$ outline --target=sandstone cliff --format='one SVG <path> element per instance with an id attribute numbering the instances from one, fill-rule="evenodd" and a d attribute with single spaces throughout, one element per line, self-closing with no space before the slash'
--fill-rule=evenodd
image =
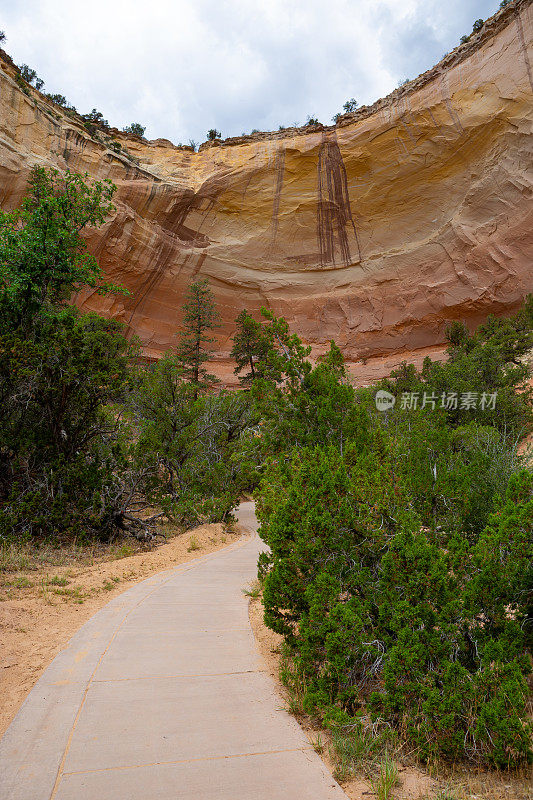
<path id="1" fill-rule="evenodd" d="M 532 156 L 533 83 L 531 46 L 533 26 L 532 0 L 517 0 L 486 23 L 482 31 L 428 72 L 372 106 L 341 118 L 336 126 L 286 130 L 203 145 L 198 154 L 164 140 L 147 141 L 113 131 L 128 156 L 91 137 L 79 121 L 31 89 L 28 96 L 17 86 L 15 70 L 5 55 L 0 63 L 0 203 L 13 208 L 24 192 L 28 171 L 34 163 L 53 165 L 112 179 L 118 186 L 116 214 L 87 239 L 108 277 L 127 285 L 133 296 L 106 300 L 85 294 L 78 302 L 122 319 L 141 339 L 148 355 L 157 355 L 174 344 L 184 288 L 195 275 L 209 276 L 224 321 L 217 350 L 222 363 L 229 350 L 234 317 L 244 307 L 256 312 L 263 304 L 284 317 L 318 354 L 333 337 L 351 361 L 377 357 L 385 372 L 406 352 L 440 345 L 447 319 L 462 318 L 475 324 L 490 312 L 509 313 L 533 287 L 532 260 L 533 247 Z"/>

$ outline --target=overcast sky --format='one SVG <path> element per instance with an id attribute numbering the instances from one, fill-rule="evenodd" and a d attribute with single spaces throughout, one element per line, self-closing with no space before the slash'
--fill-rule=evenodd
<path id="1" fill-rule="evenodd" d="M 226 137 L 257 129 L 268 130 L 303 122 L 312 114 L 327 124 L 348 98 L 355 97 L 361 104 L 370 103 L 394 89 L 402 78 L 412 78 L 429 68 L 457 44 L 461 35 L 470 32 L 476 18 L 486 18 L 498 9 L 498 0 L 223 0 L 21 0 L 0 0 L 0 28 L 8 35 L 4 47 L 17 63 L 27 62 L 45 81 L 44 91 L 64 94 L 83 114 L 96 106 L 113 125 L 121 127 L 135 120 L 145 125 L 147 138 L 166 137 L 174 142 L 205 141 L 207 129 L 215 126 Z"/>

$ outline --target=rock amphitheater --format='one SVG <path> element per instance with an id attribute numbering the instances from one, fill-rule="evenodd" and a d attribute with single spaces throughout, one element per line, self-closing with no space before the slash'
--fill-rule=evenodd
<path id="1" fill-rule="evenodd" d="M 82 306 L 121 319 L 141 340 L 146 356 L 156 357 L 175 344 L 184 292 L 193 277 L 208 276 L 224 323 L 217 334 L 216 369 L 230 383 L 232 371 L 228 358 L 235 317 L 242 308 L 258 313 L 262 305 L 285 317 L 318 356 L 332 337 L 340 345 L 354 374 L 363 380 L 383 374 L 407 356 L 418 363 L 424 355 L 441 352 L 446 322 L 458 318 L 474 325 L 489 313 L 510 314 L 533 287 L 532 260 L 533 245 L 532 158 L 533 80 L 531 46 L 533 23 L 531 0 L 517 0 L 486 22 L 483 29 L 421 76 L 372 105 L 341 117 L 335 126 L 316 125 L 205 143 L 198 153 L 164 139 L 149 141 L 111 129 L 109 136 L 92 137 L 78 117 L 71 116 L 33 89 L 24 94 L 16 80 L 16 69 L 7 55 L 0 51 L 0 196 L 3 207 L 15 207 L 24 193 L 29 170 L 35 163 L 74 170 L 117 183 L 116 211 L 102 228 L 89 234 L 88 244 L 108 277 L 125 285 L 132 295 L 105 299 L 85 293 L 77 299 Z"/>

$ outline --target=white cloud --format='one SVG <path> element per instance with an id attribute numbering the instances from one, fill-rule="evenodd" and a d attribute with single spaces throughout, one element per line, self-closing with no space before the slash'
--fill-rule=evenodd
<path id="1" fill-rule="evenodd" d="M 445 52 L 457 44 L 461 34 L 470 31 L 473 21 L 496 11 L 496 0 L 418 0 L 235 0 L 113 0 L 90 0 L 25 0 L 24 4 L 0 0 L 0 27 L 8 34 L 7 49 L 17 63 L 29 63 L 45 81 L 45 90 L 64 94 L 82 113 L 96 107 L 119 128 L 135 120 L 147 126 L 146 136 L 171 138 L 174 142 L 203 141 L 208 128 L 217 127 L 227 137 L 256 128 L 265 130 L 304 121 L 309 113 L 328 123 L 347 98 L 354 96 L 362 103 L 369 103 L 393 89 L 402 77 L 413 77 L 432 66 Z"/>

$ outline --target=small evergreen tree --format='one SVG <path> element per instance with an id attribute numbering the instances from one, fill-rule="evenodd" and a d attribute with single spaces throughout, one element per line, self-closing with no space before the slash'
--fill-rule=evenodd
<path id="1" fill-rule="evenodd" d="M 197 387 L 185 379 L 178 358 L 173 354 L 168 354 L 148 370 L 141 370 L 140 380 L 129 400 L 138 434 L 134 457 L 135 473 L 140 476 L 146 497 L 182 523 L 192 524 L 202 521 L 217 521 L 225 519 L 238 502 L 243 490 L 250 487 L 254 468 L 255 420 L 252 415 L 249 394 L 241 392 L 222 392 L 193 399 Z"/>
<path id="2" fill-rule="evenodd" d="M 124 128 L 124 132 L 132 134 L 143 137 L 145 132 L 146 128 L 139 123 L 134 122 Z"/>
<path id="3" fill-rule="evenodd" d="M 95 108 L 94 108 L 87 114 L 82 115 L 82 119 L 87 123 L 98 127 L 109 128 L 109 124 L 108 120 L 104 118 L 102 113 Z"/>
<path id="4" fill-rule="evenodd" d="M 48 94 L 46 95 L 50 100 L 56 104 L 61 106 L 64 107 L 68 105 L 68 102 L 65 96 L 57 93 L 55 94 Z"/>
<path id="5" fill-rule="evenodd" d="M 221 132 L 216 130 L 217 129 L 210 129 L 207 134 L 207 137 L 209 141 L 213 141 L 221 137 Z"/>
<path id="6" fill-rule="evenodd" d="M 358 101 L 354 98 L 350 99 L 344 103 L 343 107 L 344 113 L 350 113 L 356 111 L 358 105 Z"/>
<path id="7" fill-rule="evenodd" d="M 44 81 L 38 76 L 35 70 L 31 68 L 26 64 L 20 64 L 19 67 L 20 73 L 24 81 L 33 86 L 40 91 L 44 85 Z"/>
<path id="8" fill-rule="evenodd" d="M 236 318 L 236 330 L 233 340 L 233 345 L 230 356 L 236 361 L 237 365 L 234 370 L 235 374 L 239 375 L 239 380 L 242 385 L 248 385 L 257 377 L 262 377 L 263 373 L 260 362 L 265 358 L 268 348 L 268 342 L 264 335 L 261 323 L 256 320 L 244 309 Z M 238 374 L 249 366 L 249 371 L 242 375 Z"/>
<path id="9" fill-rule="evenodd" d="M 33 83 L 33 80 L 38 76 L 35 70 L 31 68 L 26 64 L 24 63 L 19 65 L 19 69 L 21 77 L 28 83 Z"/>
<path id="10" fill-rule="evenodd" d="M 206 346 L 213 342 L 214 338 L 207 333 L 219 327 L 219 317 L 215 307 L 214 298 L 209 286 L 208 278 L 197 280 L 190 285 L 187 295 L 187 300 L 183 308 L 183 321 L 184 329 L 179 333 L 180 338 L 177 350 L 177 358 L 185 376 L 194 386 L 194 400 L 198 397 L 200 390 L 209 388 L 219 381 L 216 377 L 208 373 L 204 365 L 209 359 L 209 353 Z"/>

